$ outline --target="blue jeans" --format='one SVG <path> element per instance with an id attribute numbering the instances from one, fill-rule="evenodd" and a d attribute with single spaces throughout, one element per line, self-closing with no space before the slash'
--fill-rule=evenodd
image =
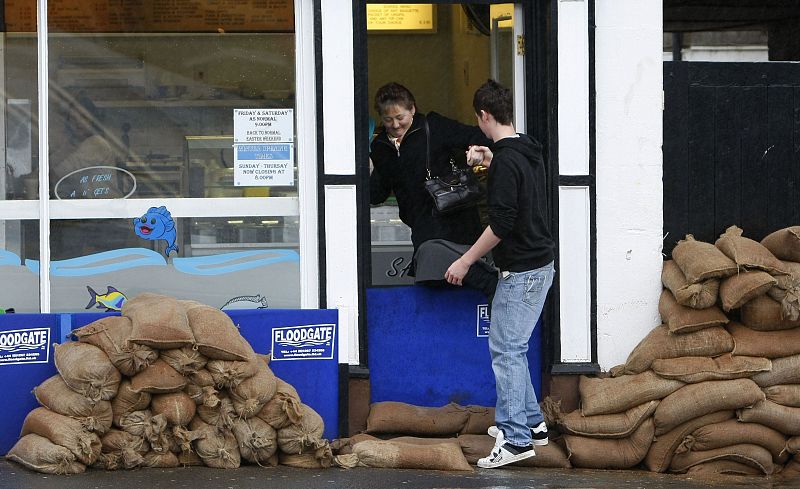
<path id="1" fill-rule="evenodd" d="M 515 445 L 526 446 L 531 444 L 530 427 L 535 427 L 544 420 L 531 381 L 527 358 L 528 343 L 541 314 L 548 291 L 552 283 L 555 272 L 552 262 L 544 267 L 524 272 L 510 272 L 507 276 L 500 278 L 493 301 L 489 337 L 489 346 L 496 383 L 497 401 L 495 418 L 497 427 L 502 430 L 506 440 Z"/>

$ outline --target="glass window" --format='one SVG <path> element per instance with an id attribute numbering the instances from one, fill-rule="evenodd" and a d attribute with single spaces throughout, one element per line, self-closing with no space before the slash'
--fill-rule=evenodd
<path id="1" fill-rule="evenodd" d="M 39 235 L 38 220 L 0 220 L 0 278 L 4 285 L 0 289 L 0 313 L 6 312 L 10 309 L 22 313 L 40 313 L 39 276 L 38 272 L 39 248 Z"/>

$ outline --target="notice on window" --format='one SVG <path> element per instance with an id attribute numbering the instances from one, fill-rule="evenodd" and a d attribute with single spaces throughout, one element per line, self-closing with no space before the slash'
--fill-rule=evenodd
<path id="1" fill-rule="evenodd" d="M 234 109 L 234 144 L 281 142 L 294 142 L 293 109 Z"/>
<path id="2" fill-rule="evenodd" d="M 294 149 L 292 143 L 271 143 L 269 144 L 235 144 L 234 186 L 294 186 Z"/>
<path id="3" fill-rule="evenodd" d="M 434 22 L 434 12 L 433 5 L 429 4 L 367 4 L 367 29 L 371 31 L 417 31 L 421 30 L 433 32 L 435 27 Z"/>

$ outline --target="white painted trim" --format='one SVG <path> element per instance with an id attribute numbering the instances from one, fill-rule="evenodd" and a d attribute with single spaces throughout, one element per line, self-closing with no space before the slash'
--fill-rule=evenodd
<path id="1" fill-rule="evenodd" d="M 560 346 L 562 363 L 587 363 L 592 361 L 591 335 L 591 209 L 590 190 L 588 186 L 559 186 L 559 254 L 562 258 L 559 262 L 560 300 Z"/>
<path id="2" fill-rule="evenodd" d="M 515 3 L 513 17 L 513 53 L 512 57 L 513 61 L 513 91 L 515 104 L 514 111 L 514 126 L 516 131 L 522 133 L 526 133 L 526 101 L 525 78 L 525 50 L 530 49 L 527 45 L 529 41 L 524 32 L 524 10 L 523 5 L 519 3 Z M 518 36 L 522 36 L 526 45 L 521 55 L 518 51 L 516 42 Z M 532 32 L 528 37 L 532 38 Z"/>
<path id="3" fill-rule="evenodd" d="M 48 0 L 37 0 L 37 42 L 38 126 L 39 182 L 39 216 L 40 270 L 39 274 L 40 308 L 40 313 L 49 313 L 51 292 L 50 281 L 50 262 L 49 189 L 49 78 L 48 25 Z"/>
<path id="4" fill-rule="evenodd" d="M 588 2 L 567 2 L 559 1 L 558 6 L 558 113 L 559 153 L 559 174 L 564 175 L 589 175 L 589 46 L 588 23 Z"/>
<path id="5" fill-rule="evenodd" d="M 314 49 L 314 15 L 313 0 L 295 0 L 296 78 L 296 97 L 297 131 L 302 137 L 297 140 L 296 149 L 299 178 L 298 188 L 299 200 L 299 208 L 301 216 L 299 234 L 301 293 L 301 307 L 307 309 L 319 308 L 318 198 L 317 175 L 316 90 L 315 84 L 316 72 Z"/>
<path id="6" fill-rule="evenodd" d="M 354 175 L 356 166 L 355 153 L 354 77 L 353 68 L 353 20 L 352 16 L 353 6 L 352 2 L 343 0 L 326 0 L 321 3 L 322 31 L 322 56 L 323 62 L 322 71 L 323 81 L 323 133 L 327 139 L 324 148 L 324 159 L 325 173 L 333 175 Z M 366 141 L 368 134 L 359 134 L 358 136 Z"/>
<path id="7" fill-rule="evenodd" d="M 291 197 L 243 197 L 241 198 L 221 198 L 217 199 L 197 198 L 130 199 L 109 199 L 105 200 L 83 199 L 50 201 L 50 218 L 55 219 L 84 219 L 133 218 L 141 216 L 151 207 L 165 206 L 173 217 L 232 217 L 255 216 L 299 216 L 299 199 Z"/>
<path id="8" fill-rule="evenodd" d="M 0 200 L 0 220 L 24 220 L 39 219 L 41 211 L 40 206 L 40 202 L 37 200 Z"/>

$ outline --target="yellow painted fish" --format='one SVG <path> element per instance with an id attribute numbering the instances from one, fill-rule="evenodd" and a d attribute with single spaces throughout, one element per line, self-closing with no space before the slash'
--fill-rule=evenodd
<path id="1" fill-rule="evenodd" d="M 128 298 L 114 287 L 108 286 L 106 294 L 99 294 L 89 286 L 86 286 L 91 297 L 89 304 L 85 307 L 89 310 L 92 306 L 97 305 L 97 309 L 106 309 L 106 311 L 121 311 L 121 307 Z"/>

